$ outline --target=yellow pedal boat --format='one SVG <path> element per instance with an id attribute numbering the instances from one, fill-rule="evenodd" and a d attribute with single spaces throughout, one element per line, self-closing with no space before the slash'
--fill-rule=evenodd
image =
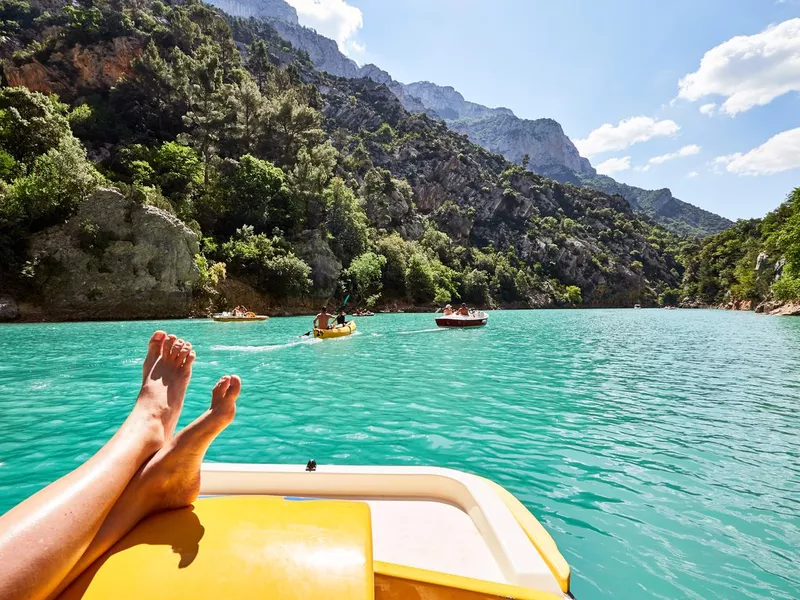
<path id="1" fill-rule="evenodd" d="M 253 312 L 249 312 L 244 315 L 235 315 L 232 313 L 219 313 L 212 315 L 212 320 L 219 322 L 238 322 L 265 321 L 269 319 L 269 317 L 265 315 L 259 315 Z"/>
<path id="2" fill-rule="evenodd" d="M 314 329 L 313 332 L 314 337 L 322 339 L 342 337 L 350 335 L 356 331 L 356 325 L 355 321 L 350 321 L 343 325 L 339 325 L 330 329 Z"/>
<path id="3" fill-rule="evenodd" d="M 564 600 L 570 596 L 570 569 L 551 537 L 531 513 L 508 491 L 487 479 L 451 469 L 416 467 L 319 466 L 204 463 L 201 473 L 201 496 L 192 507 L 156 514 L 143 521 L 78 578 L 61 598 L 94 600 L 173 599 L 200 600 L 226 598 L 397 600 L 404 599 L 449 600 L 509 599 L 526 600 Z"/>

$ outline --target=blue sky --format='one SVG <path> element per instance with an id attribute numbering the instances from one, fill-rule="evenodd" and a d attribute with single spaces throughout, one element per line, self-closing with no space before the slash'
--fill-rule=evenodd
<path id="1" fill-rule="evenodd" d="M 730 218 L 759 217 L 777 206 L 800 181 L 800 0 L 372 0 L 288 0 L 298 8 L 301 21 L 338 40 L 340 48 L 361 64 L 373 62 L 403 82 L 426 80 L 457 88 L 467 99 L 490 106 L 507 106 L 522 118 L 554 117 L 589 160 L 623 182 L 647 188 L 669 187 L 677 197 Z"/>

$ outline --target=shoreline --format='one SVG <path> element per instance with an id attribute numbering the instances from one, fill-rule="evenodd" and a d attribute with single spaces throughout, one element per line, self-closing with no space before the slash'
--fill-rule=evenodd
<path id="1" fill-rule="evenodd" d="M 0 325 L 83 323 L 158 321 L 179 321 L 192 320 L 203 321 L 211 319 L 211 315 L 188 314 L 183 316 L 150 316 L 138 317 L 110 316 L 106 318 L 32 318 L 32 315 L 22 316 L 14 319 L 0 320 Z M 748 312 L 770 316 L 800 316 L 800 304 L 794 303 L 783 303 L 778 307 L 768 311 L 760 311 L 749 308 L 734 307 L 729 305 L 707 305 L 683 307 L 676 307 L 682 310 L 714 310 Z M 561 310 L 634 310 L 634 307 L 606 306 L 588 306 L 524 307 L 515 306 L 513 307 L 479 307 L 478 310 L 491 311 L 515 311 L 542 310 L 546 311 Z M 397 310 L 374 310 L 375 316 L 383 314 L 435 314 L 437 309 L 430 307 L 411 307 Z M 304 317 L 313 318 L 317 313 L 300 310 L 283 310 L 267 315 L 270 319 L 275 318 Z M 645 310 L 663 310 L 665 307 L 641 307 Z"/>

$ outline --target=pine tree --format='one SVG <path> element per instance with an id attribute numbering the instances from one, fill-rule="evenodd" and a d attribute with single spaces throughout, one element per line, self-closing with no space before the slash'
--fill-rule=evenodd
<path id="1" fill-rule="evenodd" d="M 180 138 L 194 148 L 202 157 L 204 165 L 204 186 L 208 186 L 211 164 L 217 153 L 220 142 L 230 130 L 236 115 L 231 105 L 232 85 L 223 83 L 223 71 L 217 54 L 212 46 L 204 45 L 197 52 L 192 64 L 191 82 L 188 88 L 188 97 L 189 111 L 182 117 L 187 130 Z"/>
<path id="2" fill-rule="evenodd" d="M 266 116 L 266 103 L 256 83 L 245 73 L 239 83 L 234 86 L 232 101 L 236 116 L 231 137 L 236 144 L 235 154 L 245 154 L 252 153 L 260 138 L 263 133 Z"/>
<path id="3" fill-rule="evenodd" d="M 248 47 L 248 56 L 246 64 L 248 69 L 253 76 L 259 89 L 262 93 L 266 94 L 269 79 L 269 75 L 272 69 L 272 65 L 269 58 L 268 46 L 265 40 L 256 40 L 253 44 Z"/>

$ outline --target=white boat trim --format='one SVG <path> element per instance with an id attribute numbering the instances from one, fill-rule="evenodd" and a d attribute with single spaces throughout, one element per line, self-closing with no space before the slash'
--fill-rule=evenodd
<path id="1" fill-rule="evenodd" d="M 307 472 L 303 465 L 204 463 L 201 472 L 201 495 L 235 495 L 256 494 L 324 498 L 337 498 L 379 502 L 397 500 L 398 506 L 410 500 L 445 503 L 458 508 L 470 518 L 488 548 L 504 579 L 499 582 L 562 595 L 560 587 L 548 566 L 532 544 L 512 513 L 487 481 L 475 476 L 455 470 L 431 467 L 385 467 L 320 465 L 315 472 Z M 373 526 L 382 526 L 374 519 Z"/>

